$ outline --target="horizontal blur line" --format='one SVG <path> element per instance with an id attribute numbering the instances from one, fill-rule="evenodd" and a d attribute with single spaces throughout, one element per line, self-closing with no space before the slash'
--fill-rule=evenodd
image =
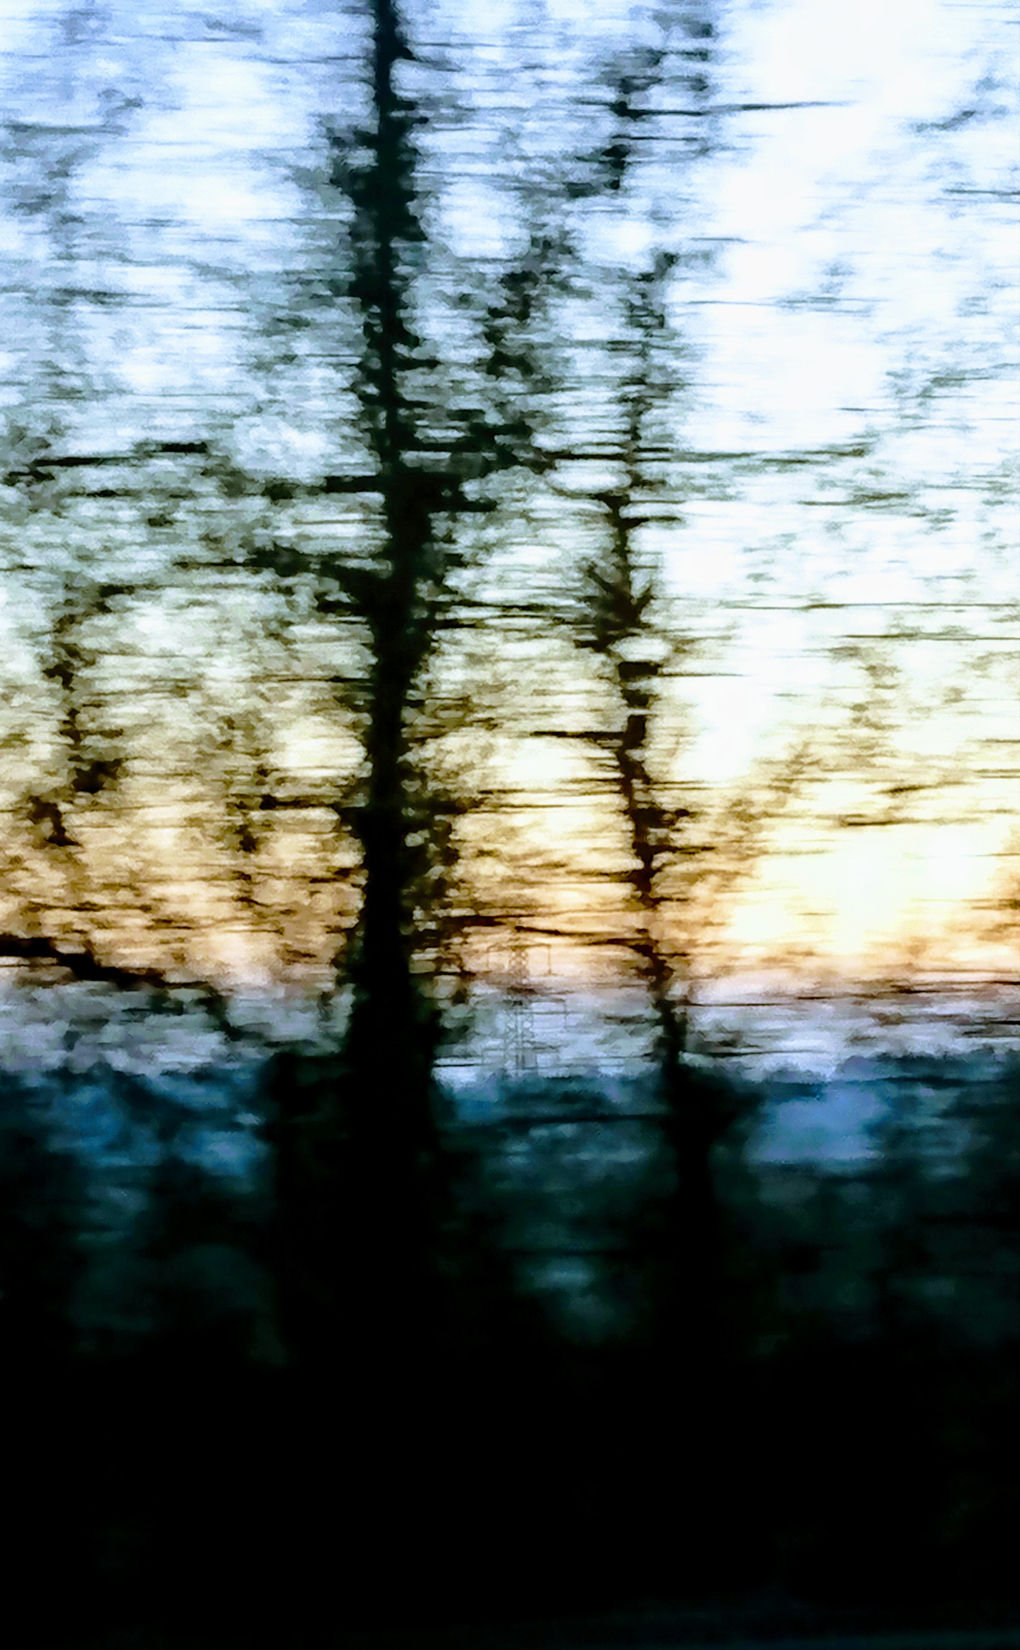
<path id="1" fill-rule="evenodd" d="M 474 1123 L 462 1122 L 452 1125 L 450 1132 L 469 1134 L 493 1132 L 508 1130 L 528 1130 L 544 1127 L 560 1127 L 576 1125 L 598 1125 L 607 1122 L 649 1121 L 662 1124 L 669 1121 L 669 1114 L 663 1110 L 655 1112 L 627 1112 L 622 1110 L 617 1112 L 586 1113 L 574 1115 L 556 1116 L 543 1115 L 506 1117 Z"/>
<path id="2" fill-rule="evenodd" d="M 622 1258 L 631 1254 L 631 1248 L 623 1246 L 603 1246 L 582 1248 L 571 1246 L 545 1246 L 537 1247 L 500 1244 L 501 1251 L 509 1255 L 523 1258 L 532 1257 L 548 1257 L 568 1258 L 590 1256 L 618 1256 Z"/>
<path id="3" fill-rule="evenodd" d="M 780 1006 L 795 1007 L 800 1003 L 857 1001 L 868 1002 L 879 1000 L 886 1002 L 926 997 L 948 1000 L 953 993 L 953 984 L 947 982 L 928 986 L 876 987 L 872 990 L 846 991 L 807 994 L 778 992 L 776 996 L 759 999 L 711 999 L 694 1005 L 702 1012 L 712 1011 L 716 1009 L 765 1008 Z M 958 988 L 965 991 L 998 987 L 1017 988 L 1020 984 L 1020 977 L 979 976 L 967 978 Z M 998 1023 L 1012 1023 L 1007 1020 Z"/>
<path id="4" fill-rule="evenodd" d="M 943 602 L 908 600 L 899 601 L 841 601 L 782 604 L 761 604 L 753 602 L 725 601 L 719 604 L 727 608 L 763 611 L 790 611 L 801 612 L 821 610 L 842 610 L 858 608 L 913 610 L 922 609 L 960 611 L 974 609 L 993 611 L 1000 610 L 1015 610 L 1016 604 L 1013 599 L 1005 599 L 995 602 L 962 602 L 950 599 Z"/>

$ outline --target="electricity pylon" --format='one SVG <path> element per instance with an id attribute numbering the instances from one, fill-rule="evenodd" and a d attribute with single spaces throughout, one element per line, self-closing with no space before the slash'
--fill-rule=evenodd
<path id="1" fill-rule="evenodd" d="M 537 1062 L 527 950 L 520 935 L 515 933 L 508 945 L 504 984 L 505 997 L 503 1031 L 503 1070 L 518 1075 L 535 1068 Z"/>

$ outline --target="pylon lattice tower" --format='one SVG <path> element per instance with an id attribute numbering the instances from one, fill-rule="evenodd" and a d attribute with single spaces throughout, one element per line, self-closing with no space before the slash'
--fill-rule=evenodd
<path id="1" fill-rule="evenodd" d="M 505 999 L 503 1029 L 503 1070 L 518 1075 L 534 1069 L 537 1064 L 527 950 L 520 935 L 514 935 L 508 944 L 504 984 Z"/>

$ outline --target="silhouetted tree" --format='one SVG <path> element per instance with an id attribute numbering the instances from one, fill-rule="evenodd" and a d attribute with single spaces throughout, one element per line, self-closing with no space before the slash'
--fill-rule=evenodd
<path id="1" fill-rule="evenodd" d="M 619 275 L 607 377 L 612 375 L 604 455 L 616 478 L 590 497 L 599 517 L 599 548 L 580 565 L 572 627 L 575 643 L 590 656 L 605 687 L 606 724 L 579 736 L 598 756 L 601 783 L 615 797 L 626 842 L 627 867 L 622 876 L 626 898 L 621 947 L 645 992 L 655 1028 L 652 1054 L 673 1170 L 673 1190 L 647 1222 L 645 1238 L 657 1280 L 657 1336 L 682 1359 L 689 1379 L 699 1367 L 712 1386 L 731 1326 L 725 1303 L 727 1256 L 726 1218 L 713 1169 L 713 1151 L 755 1097 L 689 1061 L 692 974 L 703 939 L 697 924 L 715 919 L 718 889 L 747 873 L 760 850 L 760 839 L 796 784 L 799 752 L 758 796 L 753 779 L 743 798 L 718 801 L 670 773 L 661 735 L 682 714 L 675 693 L 702 641 L 685 627 L 648 543 L 648 530 L 673 520 L 681 504 L 668 470 L 681 390 L 675 367 L 684 352 L 667 315 L 671 288 L 678 275 L 676 255 L 659 250 L 639 272 Z M 662 52 L 627 66 L 616 79 L 612 101 L 613 132 L 604 154 L 605 187 L 611 195 L 623 191 L 667 68 Z"/>
<path id="2" fill-rule="evenodd" d="M 465 475 L 478 476 L 505 463 L 495 436 L 445 406 L 443 379 L 417 332 L 414 298 L 416 252 L 423 242 L 414 137 L 418 111 L 396 82 L 400 65 L 414 60 L 392 0 L 372 0 L 368 125 L 349 137 L 330 134 L 331 184 L 350 200 L 349 268 L 340 285 L 360 322 L 361 342 L 356 388 L 362 434 L 375 467 L 369 475 L 329 478 L 326 490 L 358 492 L 376 501 L 377 552 L 363 565 L 337 561 L 331 568 L 345 610 L 367 637 L 368 667 L 362 690 L 363 786 L 343 813 L 360 851 L 360 907 L 349 953 L 350 1011 L 338 1056 L 324 1063 L 283 1062 L 277 1071 L 280 1237 L 291 1279 L 303 1277 L 309 1314 L 327 1340 L 340 1330 L 399 1343 L 429 1334 L 438 1316 L 436 1249 L 445 1198 L 434 1112 L 434 1063 L 442 1026 L 428 971 L 436 966 L 434 915 L 442 909 L 455 856 L 449 830 L 459 804 L 431 783 L 420 757 L 425 672 L 452 596 L 451 576 L 460 561 L 451 533 L 455 518 L 489 506 L 464 492 Z"/>

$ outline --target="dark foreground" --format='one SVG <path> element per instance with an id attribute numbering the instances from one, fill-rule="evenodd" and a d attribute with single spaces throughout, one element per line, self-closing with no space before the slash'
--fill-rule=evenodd
<path id="1" fill-rule="evenodd" d="M 913 1125 L 905 1091 L 880 1155 L 861 1174 L 751 1177 L 737 1154 L 701 1153 L 702 1176 L 653 1177 L 624 1210 L 610 1198 L 622 1175 L 601 1114 L 532 1128 L 530 1157 L 517 1128 L 447 1202 L 366 1150 L 289 1148 L 277 1129 L 271 1198 L 234 1201 L 171 1145 L 119 1188 L 80 1184 L 15 1085 L 5 1095 L 0 1212 L 0 1364 L 6 1382 L 0 1601 L 6 1643 L 46 1650 L 177 1650 L 320 1650 L 324 1646 L 648 1647 L 1002 1631 L 1019 1621 L 1018 1112 L 1012 1071 L 947 1103 L 946 1146 L 936 1154 L 927 1112 Z M 597 1255 L 621 1309 L 618 1333 L 584 1343 L 558 1328 L 518 1284 L 517 1251 L 566 1244 L 574 1257 Z"/>
<path id="2" fill-rule="evenodd" d="M 519 1624 L 516 1628 L 495 1625 L 408 1634 L 365 1634 L 354 1636 L 324 1631 L 313 1640 L 294 1637 L 205 1637 L 200 1634 L 177 1637 L 136 1631 L 95 1639 L 64 1640 L 52 1650 L 298 1650 L 313 1643 L 342 1650 L 486 1650 L 682 1650 L 712 1650 L 719 1645 L 731 1650 L 1016 1650 L 1020 1643 L 1020 1628 L 918 1629 L 911 1631 L 868 1631 L 860 1627 L 809 1637 L 790 1637 L 778 1630 L 769 1636 L 744 1637 L 740 1614 L 685 1614 L 650 1610 L 638 1616 Z M 761 1608 L 747 1612 L 762 1630 Z"/>
<path id="3" fill-rule="evenodd" d="M 5 1474 L 4 1616 L 26 1626 L 10 1645 L 101 1650 L 279 1650 L 326 1646 L 574 1647 L 667 1646 L 925 1633 L 902 1648 L 942 1647 L 931 1633 L 1004 1630 L 1016 1623 L 1015 1512 L 1008 1459 L 1012 1396 L 969 1370 L 873 1359 L 843 1347 L 839 1355 L 779 1363 L 711 1394 L 680 1383 L 664 1392 L 650 1366 L 612 1369 L 590 1354 L 573 1367 L 462 1367 L 436 1383 L 409 1358 L 396 1377 L 304 1383 L 289 1375 L 234 1378 L 181 1370 L 173 1384 L 137 1368 L 76 1373 L 75 1383 L 15 1395 Z M 950 1650 L 1005 1650 L 1013 1639 L 945 1641 Z M 639 1606 L 643 1598 L 673 1601 L 658 1612 Z M 967 1384 L 987 1407 L 970 1409 Z"/>

